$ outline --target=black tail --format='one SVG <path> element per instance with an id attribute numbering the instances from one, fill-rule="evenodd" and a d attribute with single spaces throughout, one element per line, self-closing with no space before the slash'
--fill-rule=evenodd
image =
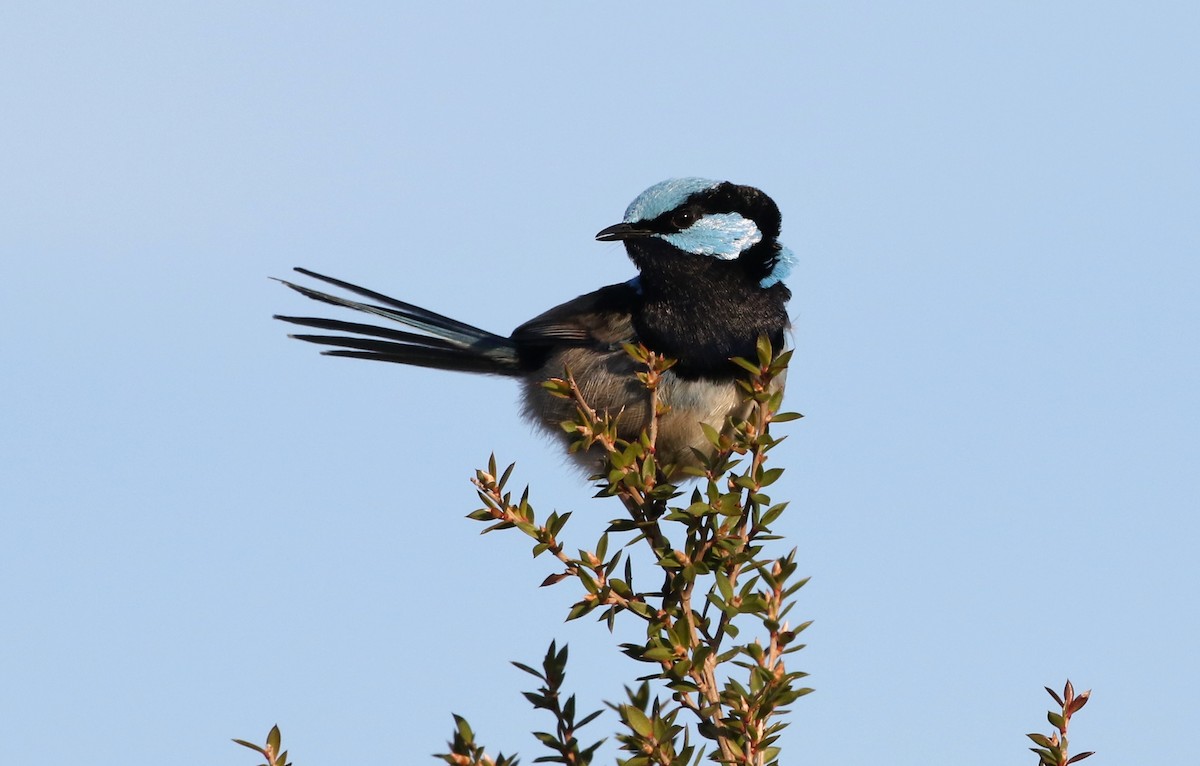
<path id="1" fill-rule="evenodd" d="M 321 353 L 328 355 L 376 360 L 442 369 L 510 375 L 518 374 L 520 369 L 517 347 L 511 340 L 418 307 L 352 284 L 297 267 L 294 271 L 376 301 L 383 305 L 368 304 L 328 294 L 283 280 L 278 281 L 311 299 L 372 314 L 427 333 L 423 334 L 340 320 L 275 315 L 275 319 L 298 325 L 362 336 L 294 334 L 289 337 L 313 343 L 338 347 Z"/>

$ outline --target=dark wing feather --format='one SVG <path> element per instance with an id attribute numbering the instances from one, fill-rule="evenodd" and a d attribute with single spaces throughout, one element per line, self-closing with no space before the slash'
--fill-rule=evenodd
<path id="1" fill-rule="evenodd" d="M 510 337 L 520 346 L 546 347 L 568 345 L 586 346 L 593 345 L 610 346 L 614 344 L 637 340 L 632 326 L 631 315 L 640 297 L 636 289 L 625 283 L 605 287 L 557 306 L 519 326 Z"/>

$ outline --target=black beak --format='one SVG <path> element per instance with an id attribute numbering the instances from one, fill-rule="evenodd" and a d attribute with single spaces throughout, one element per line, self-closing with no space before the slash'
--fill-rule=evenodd
<path id="1" fill-rule="evenodd" d="M 597 241 L 617 241 L 649 236 L 653 233 L 647 229 L 641 228 L 637 228 L 634 224 L 623 222 L 608 227 L 597 233 L 595 237 Z"/>

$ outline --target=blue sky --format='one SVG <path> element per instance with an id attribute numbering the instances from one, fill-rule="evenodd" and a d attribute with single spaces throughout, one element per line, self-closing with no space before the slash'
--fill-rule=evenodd
<path id="1" fill-rule="evenodd" d="M 570 590 L 536 588 L 551 568 L 514 537 L 478 537 L 469 477 L 491 451 L 517 464 L 540 510 L 575 510 L 581 545 L 613 515 L 516 414 L 516 388 L 504 381 L 318 357 L 269 316 L 312 308 L 270 280 L 298 264 L 356 281 L 502 333 L 557 302 L 634 274 L 619 246 L 592 241 L 645 186 L 674 175 L 723 178 L 764 188 L 784 210 L 783 239 L 799 256 L 791 279 L 796 352 L 787 404 L 805 413 L 776 455 L 790 469 L 773 494 L 793 504 L 781 524 L 811 579 L 794 614 L 816 621 L 796 661 L 818 691 L 798 703 L 784 742 L 789 762 L 1005 764 L 1032 762 L 1023 733 L 1046 728 L 1044 686 L 1070 679 L 1096 693 L 1075 726 L 1076 741 L 1109 763 L 1186 762 L 1194 725 L 1197 609 L 1200 229 L 1200 6 L 1068 2 L 715 4 L 510 4 L 6 3 L 0 11 L 0 402 L 0 763 L 252 763 L 228 738 L 259 738 L 278 721 L 298 765 L 420 761 L 443 746 L 455 710 L 493 747 L 536 757 L 523 677 L 508 661 L 537 662 L 551 637 L 572 645 L 572 684 L 588 709 L 618 697 L 628 670 L 608 633 L 589 621 L 563 625 Z"/>

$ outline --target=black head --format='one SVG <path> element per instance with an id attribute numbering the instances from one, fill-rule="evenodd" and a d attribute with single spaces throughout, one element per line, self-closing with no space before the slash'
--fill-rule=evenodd
<path id="1" fill-rule="evenodd" d="M 600 231 L 596 238 L 602 241 L 625 240 L 628 254 L 641 271 L 655 270 L 658 265 L 674 273 L 681 264 L 668 262 L 683 259 L 684 263 L 701 258 L 710 263 L 725 262 L 719 270 L 731 276 L 739 276 L 766 289 L 777 284 L 788 274 L 794 262 L 793 253 L 778 242 L 781 220 L 778 208 L 772 199 L 756 188 L 698 178 L 683 178 L 660 182 L 640 194 L 628 207 L 623 222 Z"/>
<path id="2" fill-rule="evenodd" d="M 791 269 L 795 256 L 778 242 L 781 219 L 777 206 L 766 194 L 752 187 L 693 178 L 666 180 L 641 193 L 627 209 L 624 221 L 597 234 L 600 241 L 622 241 L 641 274 L 634 283 L 640 296 L 632 320 L 639 339 L 653 350 L 678 359 L 677 373 L 687 376 L 723 377 L 736 370 L 730 362 L 731 357 L 753 357 L 757 339 L 765 334 L 776 348 L 782 348 L 788 319 L 785 305 L 791 294 L 782 281 Z"/>

